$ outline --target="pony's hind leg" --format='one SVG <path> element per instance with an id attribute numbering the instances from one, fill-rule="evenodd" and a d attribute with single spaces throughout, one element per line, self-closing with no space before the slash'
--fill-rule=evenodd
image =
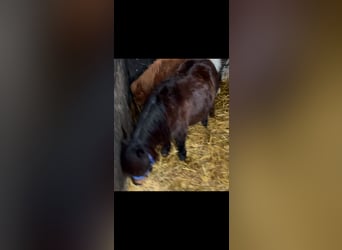
<path id="1" fill-rule="evenodd" d="M 201 122 L 204 127 L 207 127 L 208 125 L 208 116 L 205 118 L 204 118 Z"/>
<path id="2" fill-rule="evenodd" d="M 209 116 L 211 117 L 215 117 L 215 105 L 213 105 L 209 112 Z"/>
<path id="3" fill-rule="evenodd" d="M 175 136 L 175 140 L 178 152 L 178 156 L 181 161 L 185 161 L 187 152 L 186 149 L 185 145 L 186 137 L 186 131 L 182 131 L 184 132 L 180 132 Z"/>
<path id="4" fill-rule="evenodd" d="M 171 144 L 170 141 L 166 143 L 162 146 L 161 153 L 163 157 L 164 157 L 168 156 L 171 148 Z"/>

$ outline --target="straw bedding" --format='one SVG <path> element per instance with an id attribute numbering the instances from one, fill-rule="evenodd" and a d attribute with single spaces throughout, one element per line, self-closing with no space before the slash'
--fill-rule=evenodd
<path id="1" fill-rule="evenodd" d="M 221 82 L 221 90 L 216 99 L 215 104 L 215 118 L 209 117 L 208 128 L 203 127 L 200 123 L 189 127 L 188 135 L 186 143 L 187 153 L 187 158 L 185 163 L 178 159 L 177 152 L 173 143 L 169 156 L 165 157 L 160 156 L 160 161 L 155 164 L 151 174 L 141 186 L 135 186 L 129 179 L 128 190 L 131 191 L 229 191 L 229 88 L 227 82 Z"/>

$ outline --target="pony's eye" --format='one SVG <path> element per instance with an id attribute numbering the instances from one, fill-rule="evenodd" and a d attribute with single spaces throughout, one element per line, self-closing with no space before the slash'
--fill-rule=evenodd
<path id="1" fill-rule="evenodd" d="M 139 157 L 140 157 L 144 155 L 144 151 L 142 149 L 138 149 L 136 152 L 138 156 Z"/>

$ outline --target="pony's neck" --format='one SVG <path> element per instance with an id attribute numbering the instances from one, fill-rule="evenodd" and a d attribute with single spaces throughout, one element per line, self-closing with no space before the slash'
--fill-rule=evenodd
<path id="1" fill-rule="evenodd" d="M 137 125 L 133 134 L 133 140 L 138 141 L 150 150 L 152 153 L 157 145 L 164 140 L 166 127 L 165 126 L 166 120 L 164 112 L 163 107 L 155 103 L 154 96 L 145 105 L 145 106 L 139 118 Z"/>

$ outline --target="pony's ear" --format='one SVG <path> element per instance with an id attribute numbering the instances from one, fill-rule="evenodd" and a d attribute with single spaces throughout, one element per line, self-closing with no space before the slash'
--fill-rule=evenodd
<path id="1" fill-rule="evenodd" d="M 123 137 L 121 142 L 122 148 L 126 148 L 128 146 L 129 142 L 129 137 L 126 131 L 123 127 L 121 127 L 122 131 L 122 133 Z"/>
<path id="2" fill-rule="evenodd" d="M 126 141 L 127 142 L 129 138 L 128 135 L 127 131 L 125 130 L 123 126 L 121 126 L 122 133 L 123 137 L 123 141 Z"/>
<path id="3" fill-rule="evenodd" d="M 128 146 L 128 140 L 127 139 L 123 139 L 121 143 L 121 148 L 122 152 L 126 150 Z"/>
<path id="4" fill-rule="evenodd" d="M 122 142 L 123 147 L 124 146 L 128 146 L 128 139 L 123 139 Z"/>

